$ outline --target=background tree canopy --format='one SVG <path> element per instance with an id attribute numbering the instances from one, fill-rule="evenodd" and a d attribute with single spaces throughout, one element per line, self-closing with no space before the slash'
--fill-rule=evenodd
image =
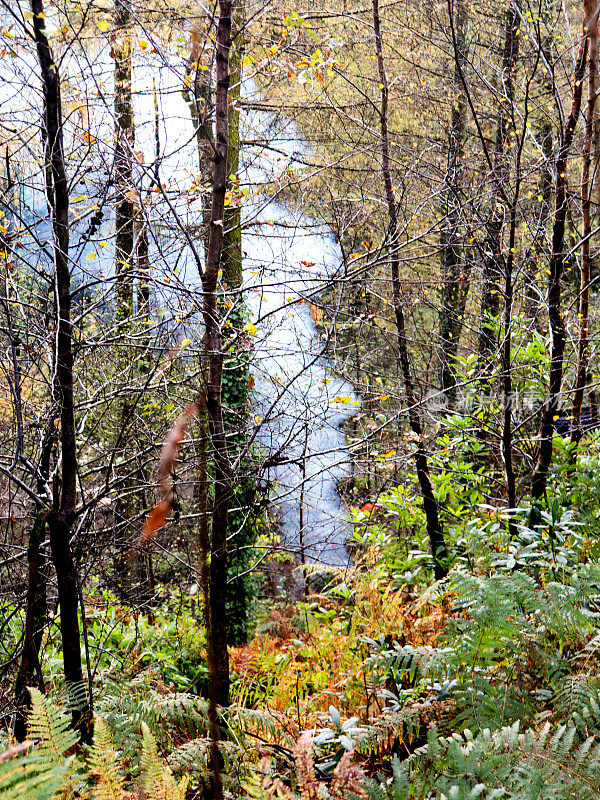
<path id="1" fill-rule="evenodd" d="M 514 0 L 501 7 L 459 1 L 371 0 L 365 4 L 222 0 L 210 8 L 195 2 L 112 0 L 0 0 L 0 752 L 1 798 L 266 798 L 409 800 L 488 798 L 594 798 L 600 797 L 600 488 L 598 270 L 600 127 L 596 105 L 600 3 Z"/>

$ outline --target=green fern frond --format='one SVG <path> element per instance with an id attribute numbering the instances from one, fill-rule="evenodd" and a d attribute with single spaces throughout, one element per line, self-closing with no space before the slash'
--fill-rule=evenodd
<path id="1" fill-rule="evenodd" d="M 70 681 L 66 683 L 67 706 L 70 711 L 81 711 L 89 709 L 89 698 L 88 685 L 83 681 Z"/>
<path id="2" fill-rule="evenodd" d="M 148 699 L 141 703 L 142 717 L 155 733 L 159 732 L 163 738 L 166 734 L 178 739 L 184 734 L 190 737 L 207 735 L 208 729 L 207 715 L 208 711 L 208 704 L 206 700 L 183 692 L 174 692 L 166 695 L 152 693 Z"/>
<path id="3" fill-rule="evenodd" d="M 40 751 L 44 752 L 46 758 L 58 764 L 62 763 L 66 752 L 78 742 L 78 735 L 70 726 L 71 722 L 69 716 L 58 709 L 36 688 L 30 688 L 31 702 L 31 707 L 28 718 L 28 738 L 39 741 L 40 745 Z"/>
<path id="4" fill-rule="evenodd" d="M 251 746 L 256 736 L 261 737 L 268 741 L 282 744 L 292 750 L 295 744 L 294 738 L 287 733 L 277 719 L 267 712 L 242 706 L 232 706 L 225 710 L 227 724 L 230 731 L 237 739 L 240 746 Z M 246 741 L 249 736 L 252 742 Z"/>
<path id="5" fill-rule="evenodd" d="M 42 754 L 36 752 L 28 756 L 14 758 L 0 765 L 0 797 L 4 800 L 48 800 L 55 797 L 58 791 L 64 787 L 71 769 L 72 758 L 66 760 L 62 765 L 48 759 Z"/>
<path id="6" fill-rule="evenodd" d="M 365 781 L 364 786 L 368 796 L 369 800 L 407 800 L 410 796 L 410 765 L 408 761 L 401 761 L 397 755 L 393 755 L 391 764 L 392 766 L 392 777 L 388 780 L 381 772 L 376 779 L 369 779 Z"/>
<path id="7" fill-rule="evenodd" d="M 177 774 L 187 774 L 205 777 L 210 771 L 209 759 L 210 747 L 210 740 L 206 738 L 198 738 L 181 744 L 169 754 L 167 760 L 169 764 Z M 244 761 L 245 751 L 232 741 L 223 740 L 218 743 L 218 747 L 222 762 L 223 781 L 227 783 L 229 772 L 240 772 Z"/>
<path id="8" fill-rule="evenodd" d="M 178 784 L 169 767 L 162 763 L 158 755 L 156 742 L 147 724 L 142 723 L 142 748 L 141 767 L 144 778 L 144 788 L 148 800 L 184 800 L 189 780 L 185 775 Z"/>
<path id="9" fill-rule="evenodd" d="M 430 731 L 427 745 L 417 750 L 411 759 L 411 790 L 414 797 L 430 797 L 427 793 L 420 794 L 418 788 L 429 791 L 434 786 L 440 797 L 454 798 L 489 797 L 505 796 L 518 800 L 529 800 L 535 798 L 577 798 L 581 800 L 596 800 L 600 795 L 600 742 L 595 736 L 581 737 L 573 724 L 564 724 L 554 727 L 547 721 L 538 729 L 523 729 L 517 721 L 511 725 L 495 731 L 486 729 L 476 736 L 467 730 L 448 737 L 440 737 L 437 731 Z"/>
<path id="10" fill-rule="evenodd" d="M 110 734 L 105 722 L 101 718 L 95 717 L 94 742 L 88 754 L 88 768 L 96 783 L 93 792 L 95 800 L 121 800 L 124 781 L 120 772 L 119 759 L 115 751 Z"/>
<path id="11" fill-rule="evenodd" d="M 5 763 L 0 763 L 0 797 L 4 800 L 48 800 L 56 795 L 60 790 L 63 797 L 71 797 L 70 782 L 72 775 L 74 756 L 67 757 L 66 753 L 78 740 L 77 734 L 69 728 L 70 719 L 51 704 L 37 688 L 30 688 L 31 706 L 28 723 L 28 737 L 36 742 L 30 753 L 9 758 Z"/>

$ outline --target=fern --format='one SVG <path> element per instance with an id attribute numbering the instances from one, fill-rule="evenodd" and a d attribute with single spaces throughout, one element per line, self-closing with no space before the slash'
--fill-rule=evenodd
<path id="1" fill-rule="evenodd" d="M 229 730 L 240 746 L 247 747 L 254 746 L 257 738 L 265 741 L 279 744 L 288 748 L 290 753 L 295 743 L 293 737 L 286 732 L 278 720 L 271 714 L 264 711 L 238 706 L 232 706 L 224 710 Z"/>
<path id="2" fill-rule="evenodd" d="M 165 739 L 170 735 L 172 739 L 180 739 L 182 735 L 193 738 L 204 735 L 208 735 L 208 724 L 207 720 L 208 702 L 202 698 L 182 692 L 178 692 L 165 695 L 154 693 L 140 704 L 143 719 L 150 729 Z"/>
<path id="3" fill-rule="evenodd" d="M 142 748 L 141 767 L 144 778 L 144 784 L 147 800 L 184 800 L 189 779 L 185 775 L 178 784 L 169 767 L 161 762 L 158 755 L 156 741 L 152 735 L 148 726 L 142 722 Z"/>
<path id="4" fill-rule="evenodd" d="M 495 732 L 485 729 L 475 736 L 468 730 L 442 738 L 436 730 L 430 730 L 428 744 L 421 748 L 400 769 L 393 783 L 397 787 L 411 787 L 407 797 L 424 799 L 431 796 L 433 789 L 440 798 L 470 800 L 477 797 L 494 798 L 506 797 L 515 800 L 542 800 L 553 798 L 560 800 L 572 797 L 581 800 L 596 800 L 600 795 L 600 740 L 593 736 L 582 737 L 574 725 L 566 724 L 553 727 L 548 721 L 538 729 L 528 729 L 522 732 L 518 721 Z M 381 797 L 384 786 L 380 780 L 378 788 L 370 787 L 370 796 L 377 800 Z"/>
<path id="5" fill-rule="evenodd" d="M 91 785 L 90 794 L 95 800 L 122 800 L 124 784 L 122 758 L 116 753 L 106 721 L 97 717 L 95 723 L 95 739 L 85 761 L 67 753 L 78 740 L 77 733 L 70 729 L 70 719 L 36 689 L 31 689 L 32 706 L 29 717 L 29 738 L 35 741 L 28 742 L 26 747 L 17 747 L 0 756 L 0 797 L 4 800 L 68 800 L 74 797 L 73 788 L 74 782 Z M 142 752 L 140 763 L 143 779 L 144 797 L 148 800 L 184 800 L 189 780 L 187 775 L 176 781 L 169 766 L 160 759 L 155 738 L 146 724 L 142 723 Z"/>
<path id="6" fill-rule="evenodd" d="M 96 701 L 96 708 L 98 715 L 102 717 L 111 732 L 114 746 L 121 754 L 122 759 L 126 766 L 126 772 L 131 774 L 136 779 L 139 775 L 139 746 L 141 723 L 146 722 L 152 730 L 159 731 L 159 726 L 150 707 L 152 702 L 147 703 L 148 687 L 146 677 L 128 683 L 128 691 L 124 692 L 117 686 L 109 684 L 102 693 L 98 694 Z"/>
<path id="7" fill-rule="evenodd" d="M 98 800 L 121 800 L 124 781 L 120 772 L 119 759 L 114 749 L 111 737 L 105 722 L 100 718 L 96 716 L 95 723 L 94 743 L 89 752 L 88 759 L 88 770 L 97 783 L 94 789 L 94 797 Z"/>
<path id="8" fill-rule="evenodd" d="M 406 800 L 410 795 L 409 767 L 408 762 L 400 760 L 398 756 L 394 755 L 391 762 L 392 771 L 392 775 L 390 779 L 386 778 L 383 773 L 379 773 L 376 780 L 372 778 L 365 780 L 364 787 L 370 800 Z"/>
<path id="9" fill-rule="evenodd" d="M 66 683 L 67 706 L 70 711 L 84 711 L 89 709 L 89 696 L 88 685 L 83 681 L 70 681 Z"/>
<path id="10" fill-rule="evenodd" d="M 30 688 L 31 706 L 29 717 L 28 735 L 30 740 L 36 740 L 35 747 L 26 755 L 18 754 L 0 764 L 0 797 L 5 800 L 50 800 L 61 788 L 65 797 L 70 797 L 70 782 L 73 772 L 74 756 L 66 757 L 67 752 L 78 740 L 77 734 L 69 728 L 70 721 L 68 716 L 60 712 L 35 688 Z"/>
<path id="11" fill-rule="evenodd" d="M 30 692 L 32 705 L 28 721 L 28 738 L 40 741 L 39 752 L 44 754 L 48 759 L 61 764 L 66 752 L 78 742 L 78 735 L 70 726 L 71 722 L 69 716 L 58 709 L 36 688 L 30 688 Z"/>

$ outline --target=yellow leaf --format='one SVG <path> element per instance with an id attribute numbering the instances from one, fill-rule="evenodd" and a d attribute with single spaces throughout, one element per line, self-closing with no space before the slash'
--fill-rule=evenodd
<path id="1" fill-rule="evenodd" d="M 257 334 L 257 327 L 253 323 L 249 323 L 245 325 L 244 330 L 250 334 L 252 336 L 256 336 Z"/>
<path id="2" fill-rule="evenodd" d="M 110 27 L 110 23 L 106 20 L 99 20 L 96 24 L 99 30 L 104 33 L 108 31 Z"/>
<path id="3" fill-rule="evenodd" d="M 140 49 L 145 50 L 148 48 L 148 42 L 144 40 L 141 40 L 138 42 Z"/>
<path id="4" fill-rule="evenodd" d="M 90 261 L 94 261 L 97 260 L 97 256 L 95 252 L 91 252 L 86 256 L 86 260 Z"/>

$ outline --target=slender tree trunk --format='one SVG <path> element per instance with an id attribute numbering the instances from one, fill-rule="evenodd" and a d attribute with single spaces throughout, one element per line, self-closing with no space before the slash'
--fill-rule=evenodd
<path id="1" fill-rule="evenodd" d="M 210 589 L 209 558 L 210 553 L 209 506 L 209 481 L 207 451 L 208 435 L 205 425 L 206 416 L 202 404 L 205 399 L 205 395 L 201 393 L 199 397 L 199 409 L 198 413 L 200 433 L 198 459 L 198 477 L 194 487 L 194 495 L 199 516 L 197 531 L 199 556 L 199 566 L 200 580 L 204 601 L 204 622 L 208 632 L 210 626 L 210 611 L 209 607 Z"/>
<path id="2" fill-rule="evenodd" d="M 73 723 L 79 727 L 83 741 L 92 741 L 91 698 L 83 699 L 83 679 L 78 612 L 78 588 L 74 561 L 70 542 L 76 505 L 77 458 L 74 413 L 72 329 L 70 316 L 71 298 L 69 263 L 69 200 L 62 134 L 62 113 L 59 72 L 48 42 L 45 27 L 43 0 L 31 0 L 35 40 L 43 87 L 44 102 L 45 158 L 47 182 L 47 195 L 52 221 L 54 245 L 56 313 L 57 313 L 54 393 L 60 414 L 61 482 L 59 507 L 51 510 L 47 517 L 53 563 L 56 570 L 65 679 L 68 686 L 80 696 L 79 707 L 73 707 Z"/>
<path id="3" fill-rule="evenodd" d="M 139 208 L 137 218 L 136 253 L 138 278 L 137 295 L 137 312 L 140 319 L 141 323 L 148 326 L 150 318 L 150 267 L 148 243 L 148 227 L 143 215 L 143 210 Z"/>
<path id="4" fill-rule="evenodd" d="M 417 400 L 412 377 L 401 294 L 398 222 L 390 168 L 388 120 L 388 85 L 384 59 L 379 9 L 379 0 L 373 0 L 373 16 L 378 69 L 381 88 L 380 122 L 381 138 L 381 168 L 388 208 L 389 226 L 388 230 L 393 303 L 397 332 L 397 344 L 411 429 L 418 439 L 414 456 L 417 475 L 421 492 L 431 550 L 434 563 L 434 574 L 437 581 L 447 575 L 447 559 L 448 555 L 439 518 L 437 501 L 434 494 L 429 473 L 427 457 L 423 444 L 423 430 L 417 404 Z"/>
<path id="5" fill-rule="evenodd" d="M 509 251 L 507 255 L 505 267 L 505 282 L 504 291 L 505 299 L 503 340 L 502 353 L 502 377 L 504 412 L 503 417 L 502 442 L 502 452 L 505 469 L 508 508 L 512 509 L 516 508 L 516 483 L 512 455 L 512 390 L 511 357 L 511 336 L 513 301 L 513 272 L 516 231 L 516 206 L 518 198 L 520 181 L 517 176 L 517 186 L 514 200 L 510 213 Z"/>
<path id="6" fill-rule="evenodd" d="M 213 149 L 213 114 L 212 91 L 209 65 L 203 63 L 202 31 L 198 22 L 192 26 L 190 56 L 188 61 L 184 78 L 183 96 L 189 107 L 196 134 L 198 149 L 200 175 L 203 187 L 210 182 L 212 171 Z M 205 236 L 205 251 L 208 246 L 208 233 L 210 228 L 211 206 L 210 198 L 206 192 L 202 191 L 201 199 Z"/>
<path id="7" fill-rule="evenodd" d="M 133 276 L 135 203 L 132 176 L 132 154 L 134 143 L 134 125 L 132 99 L 132 79 L 131 12 L 128 0 L 115 0 L 114 15 L 116 37 L 112 47 L 114 59 L 115 160 L 115 188 L 116 192 L 115 233 L 116 312 L 118 321 L 129 319 L 133 313 Z"/>
<path id="8" fill-rule="evenodd" d="M 594 116 L 596 103 L 596 84 L 598 41 L 598 21 L 597 16 L 590 22 L 588 52 L 588 93 L 582 169 L 581 199 L 583 222 L 583 233 L 579 306 L 578 364 L 572 410 L 571 441 L 573 445 L 577 445 L 581 439 L 581 414 L 589 362 L 589 288 L 591 273 L 591 265 L 590 242 L 592 231 L 591 199 L 592 189 L 590 171 L 592 156 L 592 147 Z M 577 454 L 573 448 L 573 458 Z"/>
<path id="9" fill-rule="evenodd" d="M 479 342 L 480 371 L 485 374 L 496 351 L 496 335 L 494 321 L 499 317 L 502 292 L 500 287 L 502 276 L 506 271 L 506 264 L 502 252 L 502 234 L 508 210 L 504 201 L 506 196 L 505 187 L 509 174 L 509 157 L 510 139 L 508 133 L 509 116 L 514 97 L 513 80 L 513 73 L 518 55 L 520 17 L 516 5 L 512 5 L 506 10 L 505 23 L 505 36 L 502 62 L 501 99 L 497 126 L 492 181 L 493 186 L 491 215 L 487 225 L 483 278 L 481 309 L 481 326 Z"/>
<path id="10" fill-rule="evenodd" d="M 236 291 L 242 286 L 242 255 L 241 208 L 233 196 L 236 187 L 240 164 L 240 109 L 242 66 L 244 47 L 244 24 L 242 0 L 235 0 L 232 9 L 234 28 L 233 45 L 230 52 L 230 81 L 228 115 L 228 138 L 227 171 L 228 176 L 236 176 L 230 183 L 231 199 L 224 212 L 224 235 L 222 259 L 223 280 L 229 290 Z"/>
<path id="11" fill-rule="evenodd" d="M 137 255 L 139 268 L 147 270 L 138 285 L 138 302 L 145 305 L 149 300 L 147 231 L 144 221 L 136 239 L 136 218 L 143 220 L 139 197 L 133 185 L 132 156 L 135 138 L 132 92 L 132 65 L 131 0 L 114 0 L 114 17 L 115 37 L 112 44 L 114 63 L 114 91 L 115 149 L 114 160 L 115 182 L 115 264 L 116 286 L 116 318 L 123 326 L 124 330 L 131 326 L 134 313 L 134 261 Z M 143 555 L 137 554 L 133 560 L 130 554 L 128 521 L 136 516 L 139 493 L 133 489 L 131 478 L 123 478 L 122 495 L 117 504 L 120 532 L 117 542 L 119 552 L 116 564 L 116 578 L 120 589 L 130 602 L 141 601 L 142 585 L 146 582 Z M 120 415 L 121 443 L 135 435 L 133 431 L 127 435 L 123 433 L 131 423 L 132 407 L 129 399 L 124 397 L 120 399 Z M 122 366 L 125 373 L 130 373 L 132 365 L 128 353 Z"/>
<path id="12" fill-rule="evenodd" d="M 492 224 L 493 251 L 498 259 L 496 263 L 504 265 L 504 313 L 501 358 L 502 368 L 503 419 L 502 432 L 502 456 L 504 462 L 508 508 L 516 508 L 516 484 L 512 454 L 512 407 L 511 340 L 513 301 L 513 274 L 516 239 L 517 205 L 520 189 L 520 161 L 523 143 L 518 146 L 515 189 L 508 213 L 509 221 L 508 251 L 505 258 L 502 253 L 502 235 L 503 219 L 494 213 Z M 505 38 L 503 57 L 501 89 L 504 102 L 500 104 L 501 108 L 497 131 L 495 162 L 496 166 L 494 200 L 495 207 L 500 206 L 507 193 L 507 185 L 510 177 L 508 111 L 512 107 L 514 99 L 514 72 L 518 55 L 520 16 L 515 3 L 506 11 Z M 485 314 L 483 310 L 485 298 L 482 302 L 482 330 L 483 340 L 480 344 L 480 353 L 489 353 L 490 336 L 486 332 Z M 507 112 L 503 111 L 506 104 Z"/>
<path id="13" fill-rule="evenodd" d="M 242 279 L 242 244 L 241 207 L 238 201 L 240 157 L 240 108 L 243 54 L 244 50 L 244 12 L 242 0 L 234 0 L 232 8 L 232 45 L 229 62 L 230 80 L 228 115 L 228 148 L 227 165 L 229 200 L 224 213 L 224 237 L 221 263 L 223 284 L 230 332 L 224 345 L 226 352 L 223 388 L 224 423 L 226 428 L 231 459 L 235 460 L 244 444 L 248 410 L 248 383 L 250 375 L 248 353 L 241 341 L 241 330 L 246 320 L 246 307 L 241 293 Z M 249 503 L 252 495 L 252 484 L 241 468 L 236 479 L 232 503 L 238 509 L 229 519 L 229 538 L 228 633 L 230 645 L 240 646 L 248 640 L 248 604 L 247 579 L 241 577 L 249 563 L 249 547 L 253 541 L 253 526 L 248 520 Z"/>
<path id="14" fill-rule="evenodd" d="M 568 206 L 567 191 L 567 163 L 581 106 L 583 81 L 587 55 L 589 31 L 596 24 L 597 4 L 592 0 L 584 0 L 583 29 L 576 60 L 571 110 L 561 137 L 556 165 L 555 210 L 552 234 L 552 249 L 549 267 L 548 292 L 548 309 L 551 338 L 550 371 L 547 397 L 542 409 L 537 460 L 532 478 L 531 492 L 533 503 L 529 524 L 534 525 L 539 521 L 538 501 L 545 495 L 548 475 L 552 457 L 553 416 L 558 408 L 562 383 L 565 331 L 561 308 L 561 285 L 565 255 L 565 224 Z"/>
<path id="15" fill-rule="evenodd" d="M 206 392 L 206 407 L 214 473 L 214 493 L 211 534 L 211 553 L 209 569 L 209 665 L 210 687 L 209 719 L 211 731 L 211 757 L 213 772 L 212 798 L 221 800 L 223 792 L 219 769 L 219 754 L 217 744 L 219 737 L 219 719 L 217 706 L 229 706 L 229 664 L 227 644 L 227 525 L 231 488 L 231 470 L 224 425 L 221 391 L 224 354 L 222 346 L 219 313 L 217 305 L 218 281 L 223 245 L 225 198 L 227 187 L 228 144 L 229 56 L 231 45 L 231 22 L 232 0 L 219 0 L 219 15 L 216 34 L 216 79 L 215 110 L 216 122 L 211 212 L 205 270 L 202 274 L 203 302 L 203 313 L 208 370 Z"/>
<path id="16" fill-rule="evenodd" d="M 451 401 L 455 399 L 456 389 L 456 378 L 453 362 L 458 352 L 464 312 L 469 289 L 469 273 L 460 242 L 460 189 L 466 121 L 466 104 L 458 65 L 464 72 L 466 61 L 466 42 L 467 10 L 464 0 L 457 0 L 456 15 L 457 48 L 455 54 L 451 124 L 448 136 L 448 164 L 445 195 L 445 219 L 440 238 L 442 285 L 439 319 L 440 339 L 440 364 L 439 371 L 440 387 Z"/>
<path id="17" fill-rule="evenodd" d="M 43 634 L 47 619 L 47 559 L 42 546 L 46 529 L 48 510 L 37 504 L 34 522 L 29 538 L 27 555 L 28 565 L 28 583 L 23 651 L 15 686 L 15 704 L 17 708 L 14 727 L 14 734 L 18 741 L 23 741 L 26 735 L 27 711 L 30 704 L 30 695 L 26 688 L 34 686 L 45 692 L 41 663 L 39 656 Z M 42 441 L 38 470 L 37 488 L 39 497 L 47 494 L 52 451 L 56 443 L 57 433 L 52 415 L 48 421 Z"/>
<path id="18" fill-rule="evenodd" d="M 150 267 L 148 233 L 148 226 L 141 200 L 136 210 L 136 253 L 138 280 L 137 289 L 137 310 L 141 323 L 147 327 L 150 323 Z M 154 156 L 154 174 L 146 195 L 148 199 L 154 186 L 159 186 L 160 180 L 160 121 L 158 99 L 155 82 L 153 79 L 154 132 L 155 151 Z M 148 337 L 144 337 L 145 342 L 149 342 Z"/>
<path id="19" fill-rule="evenodd" d="M 552 121 L 548 114 L 543 114 L 538 126 L 538 139 L 540 143 L 542 159 L 539 178 L 539 199 L 537 205 L 538 220 L 535 237 L 535 250 L 526 269 L 525 282 L 524 312 L 528 318 L 532 320 L 536 329 L 541 333 L 543 329 L 541 317 L 541 303 L 538 274 L 540 261 L 546 249 L 546 232 L 550 215 L 553 190 L 552 160 L 554 131 Z M 545 76 L 540 86 L 543 96 L 548 99 L 552 99 L 554 90 L 550 69 L 546 65 L 553 65 L 554 43 L 553 17 L 554 7 L 554 0 L 547 0 L 542 9 L 542 17 L 548 31 L 544 39 L 539 44 L 544 60 L 542 65 Z"/>
<path id="20" fill-rule="evenodd" d="M 39 511 L 36 516 L 30 533 L 27 553 L 28 569 L 28 584 L 26 602 L 26 614 L 22 654 L 15 685 L 15 702 L 17 709 L 15 717 L 14 730 L 15 739 L 20 742 L 26 738 L 27 710 L 30 704 L 29 687 L 34 686 L 45 692 L 44 683 L 39 656 L 43 633 L 46 622 L 46 588 L 47 584 L 45 558 L 42 546 L 46 524 L 46 511 Z"/>
<path id="21" fill-rule="evenodd" d="M 202 277 L 204 296 L 203 310 L 208 356 L 208 379 L 206 393 L 206 404 L 215 470 L 215 482 L 212 527 L 211 579 L 211 634 L 213 639 L 215 680 L 214 692 L 216 701 L 221 705 L 228 705 L 228 664 L 226 638 L 221 635 L 225 628 L 225 595 L 227 552 L 226 532 L 230 484 L 230 467 L 222 415 L 221 390 L 223 355 L 217 307 L 217 281 L 223 242 L 223 228 L 224 204 L 227 180 L 229 56 L 231 24 L 231 0 L 219 0 L 220 13 L 217 31 L 217 82 L 215 103 L 216 111 L 216 141 L 210 229 L 206 268 Z"/>

